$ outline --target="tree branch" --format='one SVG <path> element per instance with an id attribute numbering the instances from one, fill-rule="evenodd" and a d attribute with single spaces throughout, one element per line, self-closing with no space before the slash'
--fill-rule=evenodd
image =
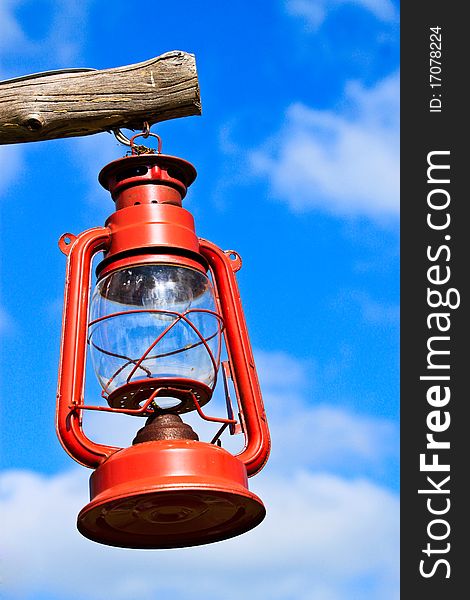
<path id="1" fill-rule="evenodd" d="M 142 63 L 98 71 L 41 74 L 10 81 L 0 82 L 0 144 L 11 144 L 93 134 L 118 128 L 141 129 L 145 120 L 150 124 L 179 117 L 202 114 L 197 74 L 194 55 L 179 51 L 172 51 Z"/>

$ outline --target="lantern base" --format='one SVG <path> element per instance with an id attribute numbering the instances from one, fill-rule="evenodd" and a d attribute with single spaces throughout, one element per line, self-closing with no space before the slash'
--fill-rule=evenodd
<path id="1" fill-rule="evenodd" d="M 99 543 L 126 548 L 159 549 L 187 547 L 219 541 L 239 535 L 258 525 L 266 515 L 262 500 L 248 490 L 246 469 L 243 463 L 222 448 L 208 443 L 189 440 L 163 440 L 142 443 L 117 452 L 98 467 L 90 479 L 91 501 L 78 515 L 77 527 L 84 536 Z"/>

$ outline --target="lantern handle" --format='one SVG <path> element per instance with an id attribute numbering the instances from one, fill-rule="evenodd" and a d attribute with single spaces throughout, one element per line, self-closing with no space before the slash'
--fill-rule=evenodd
<path id="1" fill-rule="evenodd" d="M 254 475 L 262 469 L 268 458 L 270 450 L 270 437 L 259 383 L 235 274 L 242 264 L 239 255 L 232 250 L 225 252 L 209 241 L 199 238 L 200 252 L 208 262 L 213 278 L 217 298 L 224 321 L 224 333 L 234 387 L 240 412 L 244 420 L 245 438 L 245 447 L 236 457 L 245 464 L 248 476 Z"/>
<path id="2" fill-rule="evenodd" d="M 64 309 L 62 327 L 62 336 L 57 395 L 56 430 L 59 440 L 67 453 L 80 464 L 91 468 L 95 468 L 120 448 L 94 443 L 84 433 L 82 427 L 82 413 L 85 370 L 89 297 L 91 282 L 91 265 L 93 256 L 98 252 L 107 249 L 112 235 L 107 227 L 98 227 L 86 231 L 75 237 L 70 234 L 63 234 L 71 239 L 67 245 L 63 235 L 58 243 L 63 252 L 66 248 L 67 260 L 67 268 L 64 298 Z"/>

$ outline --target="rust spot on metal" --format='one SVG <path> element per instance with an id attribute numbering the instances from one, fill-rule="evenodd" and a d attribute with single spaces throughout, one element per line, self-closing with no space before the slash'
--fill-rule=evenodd
<path id="1" fill-rule="evenodd" d="M 145 426 L 138 431 L 133 441 L 133 445 L 144 442 L 164 440 L 187 439 L 198 441 L 199 438 L 190 425 L 184 423 L 178 414 L 162 413 L 148 418 Z"/>

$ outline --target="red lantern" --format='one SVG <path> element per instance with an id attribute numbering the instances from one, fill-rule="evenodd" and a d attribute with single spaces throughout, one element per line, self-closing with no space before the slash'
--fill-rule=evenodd
<path id="1" fill-rule="evenodd" d="M 236 536 L 258 525 L 266 515 L 262 501 L 248 489 L 247 478 L 259 472 L 267 461 L 270 443 L 267 423 L 235 275 L 241 264 L 240 257 L 196 236 L 192 215 L 182 207 L 182 200 L 197 174 L 193 166 L 184 160 L 159 153 L 138 153 L 131 139 L 132 154 L 105 166 L 98 177 L 101 184 L 110 191 L 117 208 L 102 227 L 93 228 L 78 235 L 63 234 L 58 246 L 68 256 L 57 403 L 57 433 L 62 446 L 78 463 L 94 469 L 90 482 L 91 502 L 78 514 L 78 530 L 89 539 L 109 545 L 132 548 L 167 548 L 199 545 Z M 138 431 L 132 446 L 124 449 L 92 442 L 81 428 L 85 409 L 147 417 L 146 425 Z M 87 346 L 108 406 L 85 404 L 84 386 Z M 190 426 L 183 423 L 180 415 L 195 410 L 201 418 L 221 425 L 211 442 L 200 441 Z M 205 406 L 212 396 L 220 370 L 224 378 L 228 417 L 207 417 Z M 231 434 L 244 432 L 245 447 L 237 456 L 220 447 L 220 435 L 227 427 Z M 93 256 L 103 251 L 104 257 L 97 267 L 97 282 L 90 304 L 91 268 Z M 229 392 L 230 379 L 238 402 L 238 420 L 234 415 Z M 219 368 L 223 338 L 228 359 Z"/>

